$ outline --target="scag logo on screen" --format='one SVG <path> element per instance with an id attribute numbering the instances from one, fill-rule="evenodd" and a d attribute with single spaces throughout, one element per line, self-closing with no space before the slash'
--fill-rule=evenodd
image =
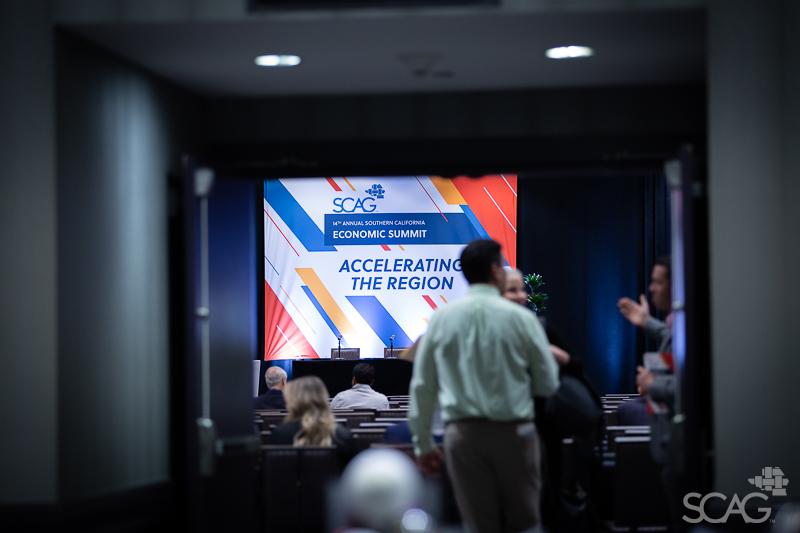
<path id="1" fill-rule="evenodd" d="M 686 493 L 682 502 L 689 513 L 683 515 L 682 519 L 686 522 L 694 524 L 705 522 L 716 524 L 726 523 L 732 514 L 740 516 L 746 524 L 760 524 L 771 518 L 772 507 L 766 492 L 772 496 L 787 496 L 786 487 L 790 482 L 780 467 L 763 467 L 761 474 L 748 479 L 749 483 L 763 492 L 751 492 L 742 497 L 735 493 L 728 503 L 728 498 L 725 494 L 718 492 L 712 492 L 705 495 L 695 492 Z M 748 510 L 748 502 L 754 498 L 766 502 L 767 506 Z M 725 509 L 723 513 L 711 516 L 708 511 L 712 507 Z M 709 500 L 719 500 L 719 505 L 709 504 Z M 754 517 L 748 512 L 757 513 Z"/>
<path id="2" fill-rule="evenodd" d="M 356 213 L 354 212 L 370 213 L 375 211 L 377 207 L 376 202 L 377 199 L 383 199 L 385 194 L 385 190 L 380 184 L 376 183 L 371 186 L 371 188 L 364 190 L 369 196 L 362 198 L 345 197 L 333 199 L 333 213 Z"/>

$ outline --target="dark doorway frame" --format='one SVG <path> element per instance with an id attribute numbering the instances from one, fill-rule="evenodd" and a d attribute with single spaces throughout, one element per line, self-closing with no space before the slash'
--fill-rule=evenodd
<path id="1" fill-rule="evenodd" d="M 205 166 L 221 179 L 262 180 L 265 176 L 296 177 L 327 175 L 407 175 L 478 176 L 489 173 L 510 172 L 531 177 L 572 175 L 599 176 L 661 172 L 665 161 L 679 157 L 682 146 L 691 145 L 696 155 L 705 153 L 704 140 L 698 136 L 582 136 L 470 139 L 353 141 L 219 144 L 207 146 L 184 160 L 184 172 L 175 197 L 184 205 L 175 219 L 176 252 L 172 253 L 174 273 L 184 270 L 185 280 L 171 283 L 172 323 L 184 332 L 173 345 L 173 420 L 184 422 L 176 425 L 173 436 L 174 458 L 182 467 L 176 478 L 182 487 L 184 510 L 192 509 L 197 501 L 197 435 L 193 423 L 198 414 L 196 357 L 197 341 L 193 325 L 195 301 L 191 293 L 196 284 L 191 263 L 195 250 L 194 210 L 191 178 L 195 169 Z M 688 316 L 687 330 L 695 332 L 687 348 L 687 358 L 708 357 L 710 318 L 707 311 L 708 291 L 709 264 L 707 246 L 706 197 L 702 195 L 693 197 L 690 228 L 693 236 L 688 245 L 687 262 L 697 280 L 687 287 L 698 302 L 696 311 Z M 698 437 L 687 438 L 682 448 L 689 463 L 710 465 L 708 455 L 712 441 L 710 367 L 699 365 L 692 386 L 700 415 L 694 423 L 709 435 L 701 449 L 689 447 L 698 443 Z M 711 486 L 712 469 L 708 466 L 692 472 L 687 484 L 700 490 Z M 695 157 L 692 188 L 704 190 L 707 176 L 703 159 Z M 203 485 L 213 484 L 213 479 L 204 481 Z"/>

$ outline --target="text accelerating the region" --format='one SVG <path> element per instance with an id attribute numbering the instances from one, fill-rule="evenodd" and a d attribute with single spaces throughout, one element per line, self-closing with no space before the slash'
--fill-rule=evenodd
<path id="1" fill-rule="evenodd" d="M 367 259 L 345 259 L 340 267 L 339 272 L 359 273 L 440 273 L 444 272 L 461 271 L 460 259 L 426 258 L 422 259 L 398 258 L 394 259 L 376 258 Z M 443 276 L 407 275 L 397 276 L 393 275 L 385 277 L 356 275 L 351 277 L 352 284 L 351 290 L 449 290 L 453 288 L 453 276 Z"/>
<path id="2" fill-rule="evenodd" d="M 378 258 L 370 258 L 366 259 L 345 259 L 340 267 L 339 272 L 448 272 L 452 270 L 460 272 L 461 268 L 460 259 L 427 258 L 423 259 L 398 258 L 394 259 Z"/>

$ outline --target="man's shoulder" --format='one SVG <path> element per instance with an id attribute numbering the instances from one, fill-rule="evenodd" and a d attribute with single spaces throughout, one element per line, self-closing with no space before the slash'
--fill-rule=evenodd
<path id="1" fill-rule="evenodd" d="M 254 398 L 254 405 L 258 408 L 262 406 L 266 403 L 267 403 L 270 398 L 269 394 L 265 393 Z"/>
<path id="2" fill-rule="evenodd" d="M 332 397 L 330 405 L 334 408 L 345 408 L 342 404 L 346 404 L 349 400 L 349 395 L 347 394 L 351 389 L 343 390 Z"/>
<path id="3" fill-rule="evenodd" d="M 496 301 L 492 301 L 489 311 L 497 323 L 503 324 L 507 331 L 512 331 L 521 332 L 527 336 L 533 336 L 537 330 L 541 330 L 543 335 L 543 329 L 535 313 L 526 307 L 503 298 L 500 298 Z"/>
<path id="4" fill-rule="evenodd" d="M 365 393 L 371 396 L 379 397 L 380 398 L 387 399 L 386 395 L 383 394 L 376 390 L 371 386 L 369 386 L 369 388 L 362 389 Z"/>
<path id="5" fill-rule="evenodd" d="M 499 317 L 506 319 L 511 319 L 515 321 L 530 321 L 535 319 L 535 315 L 527 308 L 517 303 L 515 303 L 501 296 L 496 297 L 481 299 L 480 304 L 487 307 L 491 313 L 495 314 Z"/>
<path id="6" fill-rule="evenodd" d="M 352 389 L 348 389 L 341 391 L 334 396 L 332 400 L 336 400 L 338 398 L 346 397 L 347 395 Z"/>
<path id="7" fill-rule="evenodd" d="M 260 409 L 266 409 L 285 408 L 285 400 L 282 391 L 273 389 L 269 389 L 266 393 L 255 398 L 254 403 L 255 408 Z"/>
<path id="8" fill-rule="evenodd" d="M 439 322 L 448 323 L 454 320 L 458 320 L 463 316 L 472 312 L 478 306 L 487 310 L 500 320 L 509 320 L 514 324 L 525 323 L 535 320 L 535 316 L 529 309 L 512 302 L 501 296 L 493 297 L 475 297 L 468 295 L 462 298 L 442 307 L 433 314 L 430 320 L 429 327 Z"/>
<path id="9" fill-rule="evenodd" d="M 455 301 L 441 309 L 443 311 L 449 309 L 457 309 L 460 307 L 469 307 L 478 304 L 506 310 L 509 312 L 525 311 L 523 307 L 505 298 L 497 292 L 490 295 L 484 294 L 468 294 L 464 297 Z"/>

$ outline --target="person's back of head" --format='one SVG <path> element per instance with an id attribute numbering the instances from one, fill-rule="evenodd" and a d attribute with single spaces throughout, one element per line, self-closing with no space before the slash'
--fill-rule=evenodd
<path id="1" fill-rule="evenodd" d="M 356 525 L 370 527 L 369 531 L 397 531 L 407 512 L 412 508 L 415 513 L 424 515 L 424 520 L 429 519 L 419 507 L 419 496 L 424 489 L 422 476 L 413 461 L 406 455 L 397 450 L 372 448 L 361 452 L 347 467 L 342 475 L 339 490 L 341 504 L 345 507 L 347 517 Z M 414 528 L 415 531 L 428 531 L 428 528 L 422 529 Z"/>
<path id="2" fill-rule="evenodd" d="M 501 245 L 493 240 L 481 239 L 470 242 L 462 251 L 460 258 L 462 273 L 469 284 L 484 283 L 501 287 L 504 279 L 504 273 L 502 266 Z"/>
<path id="3" fill-rule="evenodd" d="M 301 427 L 294 439 L 294 446 L 331 446 L 336 427 L 336 423 L 328 402 L 328 391 L 321 379 L 315 376 L 305 376 L 288 382 L 284 390 L 284 395 L 288 412 L 287 421 L 300 421 Z"/>
<path id="4" fill-rule="evenodd" d="M 276 389 L 280 390 L 285 387 L 287 379 L 287 373 L 282 368 L 275 366 L 270 366 L 265 373 L 265 381 L 268 389 Z"/>
<path id="5" fill-rule="evenodd" d="M 365 363 L 358 363 L 353 370 L 353 378 L 354 384 L 361 384 L 372 385 L 375 379 L 375 369 L 373 365 Z"/>

